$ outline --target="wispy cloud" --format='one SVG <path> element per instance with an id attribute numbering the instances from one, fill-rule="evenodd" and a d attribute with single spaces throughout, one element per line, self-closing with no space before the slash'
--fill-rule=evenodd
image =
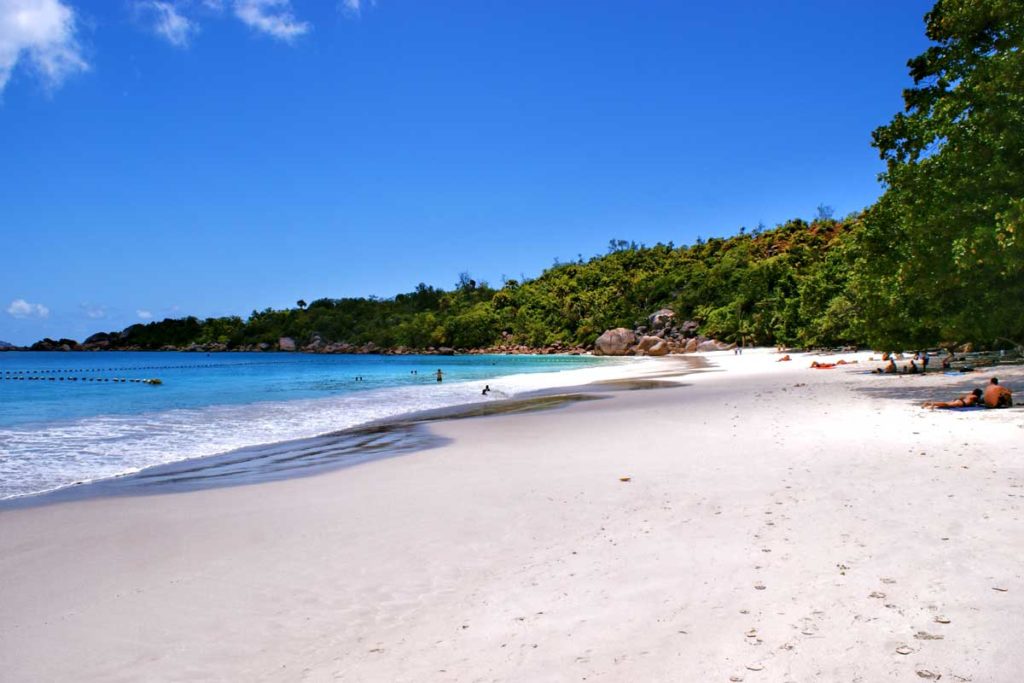
<path id="1" fill-rule="evenodd" d="M 96 306 L 86 303 L 82 303 L 80 306 L 86 316 L 91 319 L 101 319 L 106 317 L 107 313 L 105 307 L 101 306 Z"/>
<path id="2" fill-rule="evenodd" d="M 357 17 L 361 15 L 361 0 L 342 0 L 341 5 L 342 11 L 348 15 Z"/>
<path id="3" fill-rule="evenodd" d="M 49 88 L 58 87 L 69 75 L 89 69 L 88 65 L 82 55 L 76 36 L 76 22 L 74 10 L 61 0 L 0 0 L 0 93 L 4 89 L 17 65 L 23 63 L 36 72 Z"/>
<path id="4" fill-rule="evenodd" d="M 147 320 L 152 318 L 153 316 L 152 312 L 148 310 L 142 309 L 138 309 L 136 312 L 137 316 L 141 319 Z"/>
<path id="5" fill-rule="evenodd" d="M 241 21 L 255 30 L 265 33 L 275 38 L 289 42 L 297 37 L 305 34 L 311 30 L 311 26 L 308 22 L 300 21 L 293 14 L 290 0 L 234 0 L 234 13 Z"/>
<path id="6" fill-rule="evenodd" d="M 5 311 L 13 317 L 21 319 L 28 318 L 47 318 L 50 312 L 49 308 L 44 305 L 37 303 L 30 303 L 23 299 L 14 299 Z"/>
<path id="7" fill-rule="evenodd" d="M 136 3 L 136 11 L 150 19 L 153 23 L 152 27 L 155 32 L 177 47 L 187 47 L 192 37 L 199 29 L 198 24 L 184 15 L 178 4 L 161 0 L 144 0 Z"/>
<path id="8" fill-rule="evenodd" d="M 376 0 L 340 0 L 338 6 L 342 13 L 351 18 L 357 19 L 361 17 L 363 10 L 367 8 L 372 8 L 376 6 Z"/>

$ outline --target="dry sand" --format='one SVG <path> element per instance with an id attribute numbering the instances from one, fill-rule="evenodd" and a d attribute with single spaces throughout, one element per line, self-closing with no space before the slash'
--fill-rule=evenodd
<path id="1" fill-rule="evenodd" d="M 1024 671 L 1024 470 L 1024 411 L 932 412 L 916 407 L 924 398 L 945 398 L 987 381 L 990 371 L 967 376 L 881 377 L 859 374 L 873 363 L 826 371 L 809 370 L 809 355 L 784 363 L 766 352 L 707 354 L 719 370 L 685 376 L 678 388 L 626 392 L 552 411 L 438 423 L 430 428 L 453 441 L 441 448 L 303 479 L 174 495 L 99 499 L 0 512 L 0 680 L 627 681 L 950 681 L 1017 681 Z M 1001 368 L 1000 377 L 1024 399 L 1024 373 Z"/>

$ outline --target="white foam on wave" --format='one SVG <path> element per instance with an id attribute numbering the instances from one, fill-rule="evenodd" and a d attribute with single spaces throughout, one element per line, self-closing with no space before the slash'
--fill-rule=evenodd
<path id="1" fill-rule="evenodd" d="M 43 492 L 82 482 L 128 474 L 155 465 L 222 453 L 244 447 L 311 437 L 409 413 L 518 396 L 526 392 L 579 385 L 633 375 L 648 359 L 632 359 L 628 362 L 610 362 L 584 368 L 542 373 L 527 373 L 465 382 L 397 387 L 346 394 L 335 397 L 171 410 L 138 415 L 107 415 L 49 424 L 0 428 L 0 499 Z M 480 395 L 483 386 L 490 384 L 492 391 L 489 396 Z"/>

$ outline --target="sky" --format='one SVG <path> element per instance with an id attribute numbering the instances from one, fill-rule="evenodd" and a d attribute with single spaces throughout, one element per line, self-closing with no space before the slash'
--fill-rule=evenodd
<path id="1" fill-rule="evenodd" d="M 622 1 L 202 0 L 0 0 L 0 340 L 26 345 L 45 336 L 77 338 L 165 317 L 237 315 L 324 297 L 391 296 L 425 283 L 450 289 L 462 272 L 499 286 L 503 278 L 533 278 L 553 263 L 605 252 L 609 239 L 682 244 L 814 214 L 824 204 L 841 216 L 871 204 L 880 193 L 880 164 L 869 134 L 901 110 L 909 58 L 926 49 L 923 18 L 931 3 L 914 0 Z"/>

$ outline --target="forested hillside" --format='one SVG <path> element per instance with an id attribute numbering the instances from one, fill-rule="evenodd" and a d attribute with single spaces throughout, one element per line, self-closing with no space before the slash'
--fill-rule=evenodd
<path id="1" fill-rule="evenodd" d="M 774 229 L 707 240 L 684 248 L 661 244 L 649 247 L 612 239 L 607 254 L 577 262 L 556 264 L 535 279 L 523 282 L 508 280 L 497 290 L 464 274 L 453 289 L 445 291 L 422 285 L 412 292 L 385 299 L 367 298 L 318 299 L 291 309 L 253 311 L 249 318 L 167 319 L 104 336 L 112 347 L 154 349 L 169 345 L 222 344 L 230 348 L 276 343 L 280 337 L 292 337 L 302 346 L 316 335 L 326 341 L 421 349 L 432 347 L 479 348 L 507 342 L 536 348 L 556 344 L 587 346 L 606 328 L 641 324 L 652 310 L 663 307 L 675 309 L 679 318 L 697 321 L 703 334 L 729 341 L 744 337 L 749 344 L 829 345 L 858 342 L 853 309 L 844 294 L 848 271 L 847 245 L 858 224 L 857 218 L 840 221 L 822 218 L 809 224 L 796 219 Z"/>

